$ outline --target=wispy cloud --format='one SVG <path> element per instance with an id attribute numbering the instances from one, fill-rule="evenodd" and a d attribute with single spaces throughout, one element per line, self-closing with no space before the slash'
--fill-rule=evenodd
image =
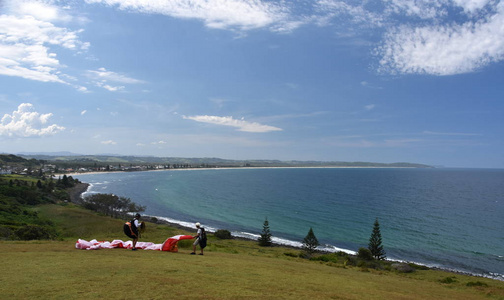
<path id="1" fill-rule="evenodd" d="M 68 21 L 72 18 L 59 8 L 47 2 L 33 1 L 8 1 L 4 5 L 5 10 L 0 17 L 0 75 L 15 76 L 37 81 L 65 83 L 64 77 L 60 70 L 62 66 L 54 50 L 55 46 L 76 51 L 83 51 L 88 49 L 90 43 L 82 42 L 78 36 L 81 30 L 72 30 L 54 25 L 51 21 Z"/>
<path id="2" fill-rule="evenodd" d="M 448 136 L 483 136 L 480 134 L 471 133 L 467 133 L 443 132 L 424 131 L 423 131 L 423 134 L 427 135 L 431 135 Z"/>
<path id="3" fill-rule="evenodd" d="M 274 30 L 289 30 L 297 26 L 296 22 L 289 20 L 289 8 L 282 2 L 235 0 L 192 0 L 170 1 L 130 0 L 129 1 L 115 0 L 86 0 L 87 3 L 99 3 L 111 6 L 115 6 L 122 10 L 137 12 L 157 14 L 180 18 L 201 20 L 207 27 L 219 29 L 232 29 L 247 30 L 268 27 Z"/>
<path id="4" fill-rule="evenodd" d="M 17 5 L 12 5 L 13 3 L 11 1 L 9 7 L 11 12 L 20 15 L 32 16 L 39 20 L 51 22 L 55 21 L 66 22 L 72 21 L 73 17 L 59 7 L 51 4 L 50 1 L 35 1 L 17 0 Z"/>
<path id="5" fill-rule="evenodd" d="M 108 145 L 115 145 L 118 143 L 112 140 L 107 140 L 105 141 L 101 141 L 101 144 Z"/>
<path id="6" fill-rule="evenodd" d="M 380 57 L 380 70 L 389 73 L 417 74 L 450 75 L 472 72 L 486 66 L 491 63 L 504 60 L 504 2 L 484 1 L 465 1 L 461 0 L 455 2 L 469 15 L 461 16 L 469 21 L 462 23 L 451 23 L 443 24 L 439 18 L 434 18 L 431 25 L 404 24 L 390 29 L 385 35 L 382 45 L 376 50 Z M 486 5 L 493 6 L 487 10 L 481 11 L 481 15 L 473 13 Z M 444 2 L 432 1 L 440 5 Z"/>
<path id="7" fill-rule="evenodd" d="M 96 70 L 91 70 L 87 71 L 89 77 L 90 77 L 97 80 L 104 81 L 109 81 L 127 84 L 135 84 L 144 83 L 144 81 L 129 77 L 123 74 L 118 73 L 116 72 L 110 71 L 102 67 Z"/>
<path id="8" fill-rule="evenodd" d="M 18 109 L 11 114 L 5 114 L 0 121 L 0 136 L 17 137 L 21 137 L 44 136 L 53 135 L 65 129 L 65 127 L 54 124 L 48 124 L 49 120 L 52 116 L 52 113 L 42 114 L 35 111 L 33 105 L 29 103 L 23 103 L 18 106 Z"/>
<path id="9" fill-rule="evenodd" d="M 224 117 L 216 116 L 201 115 L 197 116 L 183 116 L 184 119 L 192 120 L 194 121 L 212 124 L 216 125 L 236 127 L 240 131 L 248 132 L 261 133 L 276 131 L 282 131 L 282 129 L 277 127 L 266 125 L 261 124 L 256 122 L 249 122 L 242 119 L 238 120 L 230 116 Z"/>
<path id="10" fill-rule="evenodd" d="M 137 84 L 144 83 L 144 81 L 133 78 L 116 72 L 110 71 L 102 67 L 96 70 L 88 70 L 86 73 L 87 76 L 92 79 L 94 84 L 99 87 L 103 88 L 109 91 L 114 92 L 125 90 L 125 86 L 121 85 L 112 85 L 108 83 L 111 82 L 121 84 Z"/>

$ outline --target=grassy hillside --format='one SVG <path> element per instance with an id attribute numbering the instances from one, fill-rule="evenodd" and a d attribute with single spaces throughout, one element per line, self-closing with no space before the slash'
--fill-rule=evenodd
<path id="1" fill-rule="evenodd" d="M 412 273 L 404 274 L 384 270 L 380 271 L 356 267 L 349 267 L 337 262 L 311 261 L 297 257 L 298 250 L 281 247 L 259 247 L 256 242 L 239 240 L 218 240 L 211 236 L 204 256 L 191 256 L 191 240 L 179 243 L 179 253 L 155 251 L 133 251 L 122 249 L 78 250 L 74 249 L 76 238 L 105 240 L 126 239 L 122 232 L 122 221 L 97 215 L 72 204 L 64 205 L 51 204 L 36 208 L 40 215 L 49 218 L 59 226 L 61 241 L 0 241 L 0 251 L 3 257 L 3 270 L 0 274 L 0 295 L 5 299 L 51 298 L 58 299 L 102 298 L 121 299 L 163 299 L 167 298 L 188 299 L 422 299 L 504 299 L 504 282 L 431 270 L 418 270 Z M 141 241 L 160 243 L 169 236 L 189 233 L 182 229 L 149 223 Z"/>

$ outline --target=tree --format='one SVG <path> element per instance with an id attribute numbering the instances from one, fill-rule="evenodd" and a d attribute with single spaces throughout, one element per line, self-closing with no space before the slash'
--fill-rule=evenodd
<path id="1" fill-rule="evenodd" d="M 382 240 L 378 218 L 376 218 L 371 236 L 369 240 L 368 248 L 371 252 L 374 258 L 380 260 L 382 260 L 386 258 L 384 248 L 382 244 Z"/>
<path id="2" fill-rule="evenodd" d="M 272 237 L 269 227 L 269 223 L 267 219 L 268 218 L 266 218 L 263 225 L 263 230 L 261 235 L 258 239 L 258 241 L 260 246 L 271 246 L 272 244 L 271 235 Z"/>
<path id="3" fill-rule="evenodd" d="M 89 196 L 84 199 L 84 208 L 96 211 L 112 217 L 119 217 L 126 218 L 129 213 L 137 212 L 141 212 L 145 211 L 146 207 L 138 205 L 130 200 L 129 198 L 124 197 L 120 197 L 116 195 L 112 194 L 94 194 Z"/>
<path id="4" fill-rule="evenodd" d="M 319 244 L 319 243 L 314 233 L 312 228 L 310 226 L 310 229 L 307 235 L 303 240 L 303 248 L 308 254 L 312 254 L 315 250 Z"/>

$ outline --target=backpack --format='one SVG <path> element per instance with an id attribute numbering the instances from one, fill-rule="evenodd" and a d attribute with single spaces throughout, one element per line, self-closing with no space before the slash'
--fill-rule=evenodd
<path id="1" fill-rule="evenodd" d="M 201 229 L 201 233 L 199 239 L 200 239 L 199 243 L 201 247 L 201 248 L 205 248 L 207 244 L 207 237 L 205 229 L 203 227 L 199 228 Z"/>

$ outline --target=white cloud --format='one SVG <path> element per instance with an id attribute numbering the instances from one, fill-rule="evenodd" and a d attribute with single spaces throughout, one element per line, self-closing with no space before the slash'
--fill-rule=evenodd
<path id="1" fill-rule="evenodd" d="M 107 83 L 110 81 L 115 83 L 126 84 L 137 84 L 144 83 L 144 81 L 140 80 L 118 73 L 110 71 L 104 68 L 100 68 L 97 70 L 87 70 L 86 75 L 90 78 L 92 78 L 95 85 L 102 88 L 106 89 L 112 92 L 120 91 L 125 89 L 125 86 L 119 85 L 111 85 Z"/>
<path id="2" fill-rule="evenodd" d="M 15 136 L 20 137 L 42 136 L 53 135 L 65 129 L 65 128 L 56 124 L 48 124 L 49 120 L 53 113 L 41 114 L 35 112 L 32 104 L 28 103 L 23 103 L 18 106 L 18 109 L 11 114 L 5 114 L 0 121 L 0 136 L 7 136 L 11 137 Z"/>
<path id="3" fill-rule="evenodd" d="M 12 13 L 19 15 L 32 16 L 38 20 L 47 21 L 62 21 L 67 22 L 72 20 L 72 17 L 59 7 L 51 4 L 52 1 L 33 1 L 17 0 L 15 5 L 10 4 L 10 9 Z"/>
<path id="4" fill-rule="evenodd" d="M 370 110 L 374 109 L 376 106 L 377 105 L 371 104 L 370 105 L 366 105 L 364 108 L 369 111 Z"/>
<path id="5" fill-rule="evenodd" d="M 135 79 L 122 74 L 106 70 L 106 69 L 102 67 L 97 70 L 96 71 L 92 70 L 87 71 L 89 77 L 90 77 L 97 80 L 104 81 L 111 81 L 121 83 L 130 84 L 134 84 L 143 83 L 143 81 L 141 80 Z"/>
<path id="6" fill-rule="evenodd" d="M 453 0 L 453 2 L 457 5 L 461 7 L 467 12 L 472 13 L 483 8 L 491 2 L 493 1 L 491 0 Z"/>
<path id="7" fill-rule="evenodd" d="M 108 140 L 106 141 L 102 141 L 101 144 L 108 145 L 115 145 L 118 143 L 112 140 Z"/>
<path id="8" fill-rule="evenodd" d="M 230 116 L 225 117 L 202 115 L 198 116 L 183 116 L 184 119 L 194 120 L 194 121 L 212 124 L 216 125 L 229 126 L 238 128 L 239 131 L 261 133 L 275 131 L 282 131 L 282 129 L 277 127 L 266 125 L 261 124 L 254 122 L 250 122 L 243 120 L 237 120 Z"/>
<path id="9" fill-rule="evenodd" d="M 75 88 L 80 92 L 85 93 L 89 93 L 89 90 L 85 87 L 84 86 L 80 86 L 74 85 L 74 89 Z"/>
<path id="10" fill-rule="evenodd" d="M 475 71 L 493 62 L 504 60 L 504 3 L 500 3 L 495 6 L 495 12 L 491 15 L 487 15 L 476 21 L 468 21 L 462 24 L 432 25 L 417 27 L 413 25 L 403 25 L 389 30 L 384 39 L 383 45 L 377 49 L 377 53 L 382 57 L 380 63 L 382 71 L 393 73 L 415 74 L 450 75 Z M 485 1 L 459 1 L 468 11 L 481 7 Z"/>
<path id="11" fill-rule="evenodd" d="M 384 2 L 388 4 L 386 11 L 390 14 L 404 14 L 408 16 L 416 16 L 422 19 L 428 19 L 443 16 L 447 14 L 446 8 L 447 0 L 432 0 L 428 1 L 422 0 L 388 0 Z"/>
<path id="12" fill-rule="evenodd" d="M 359 4 L 355 1 L 351 4 L 345 3 L 349 1 L 327 0 L 318 0 L 315 5 L 318 15 L 312 18 L 320 25 L 325 26 L 331 23 L 331 19 L 337 19 L 337 23 L 341 23 L 342 20 L 348 21 L 354 25 L 357 24 L 365 27 L 376 26 L 383 26 L 384 18 L 381 14 L 365 9 L 365 1 Z"/>
<path id="13" fill-rule="evenodd" d="M 48 21 L 65 19 L 57 8 L 45 2 L 9 1 L 5 6 L 8 13 L 0 15 L 0 75 L 15 76 L 37 81 L 65 83 L 59 70 L 62 67 L 52 47 L 56 46 L 76 51 L 85 50 L 89 47 L 89 43 L 84 43 L 79 40 L 78 35 L 81 31 L 73 31 L 66 28 L 56 26 Z"/>
<path id="14" fill-rule="evenodd" d="M 87 110 L 83 110 L 82 112 L 81 110 L 81 115 L 83 115 L 87 113 Z"/>
<path id="15" fill-rule="evenodd" d="M 424 131 L 423 134 L 430 135 L 448 136 L 481 136 L 481 134 L 467 133 L 444 132 L 440 132 Z"/>
<path id="16" fill-rule="evenodd" d="M 99 3 L 111 6 L 115 6 L 123 10 L 146 13 L 159 14 L 180 18 L 195 19 L 202 20 L 207 27 L 219 29 L 236 29 L 247 30 L 268 27 L 275 31 L 290 30 L 298 26 L 299 20 L 295 21 L 289 20 L 289 9 L 285 6 L 285 2 L 276 2 L 252 0 L 253 1 L 241 0 L 168 0 L 164 1 L 150 0 L 86 0 L 87 3 Z"/>

